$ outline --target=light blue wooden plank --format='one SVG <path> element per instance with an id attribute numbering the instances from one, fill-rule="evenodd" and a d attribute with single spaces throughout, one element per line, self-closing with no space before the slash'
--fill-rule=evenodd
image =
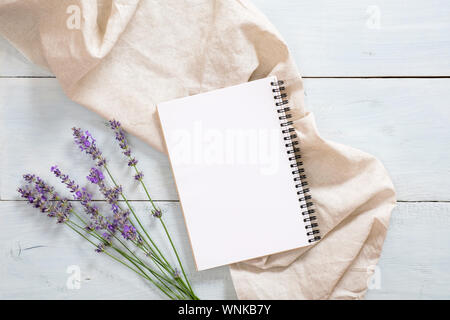
<path id="1" fill-rule="evenodd" d="M 64 225 L 58 225 L 34 208 L 22 201 L 0 201 L 1 220 L 0 227 L 0 282 L 0 299 L 161 299 L 159 291 L 141 279 L 130 270 L 104 255 L 94 252 L 95 248 Z M 193 286 L 201 299 L 236 299 L 228 267 L 222 267 L 200 272 L 196 272 L 181 211 L 177 203 L 158 203 L 162 208 L 166 224 L 172 236 Z M 176 259 L 170 250 L 168 242 L 157 220 L 148 214 L 149 202 L 133 202 L 133 206 L 154 240 L 174 265 Z M 79 267 L 81 284 L 79 289 L 72 289 L 66 285 L 74 269 L 70 271 L 71 266 Z M 101 203 L 99 208 L 106 208 Z"/>
<path id="2" fill-rule="evenodd" d="M 89 245 L 72 233 L 69 229 L 65 230 L 23 202 L 9 201 L 1 201 L 0 246 L 0 298 L 7 299 L 141 299 L 160 298 L 157 292 L 140 280 L 132 273 L 103 256 L 95 253 Z M 393 214 L 379 265 L 375 268 L 378 281 L 373 281 L 366 299 L 450 299 L 450 251 L 448 250 L 450 221 L 450 203 L 399 203 Z M 166 220 L 195 288 L 202 299 L 235 299 L 235 295 L 229 272 L 226 267 L 199 272 L 195 271 L 188 239 L 178 203 L 159 203 L 165 211 Z M 68 290 L 66 283 L 69 276 L 66 272 L 71 264 L 81 267 L 81 288 L 77 290 Z M 159 239 L 161 234 L 149 217 L 144 216 L 143 221 L 146 226 L 150 225 L 151 234 Z M 150 206 L 145 202 L 132 202 L 139 213 Z"/>
<path id="3" fill-rule="evenodd" d="M 7 76 L 11 77 L 18 76 L 52 76 L 51 72 L 48 71 L 36 65 L 31 62 L 26 58 L 7 41 L 4 37 L 0 36 L 0 76 Z"/>
<path id="4" fill-rule="evenodd" d="M 262 11 L 277 28 L 285 39 L 303 76 L 347 76 L 450 75 L 450 40 L 447 36 L 450 32 L 450 3 L 445 0 L 436 0 L 422 1 L 418 0 L 402 1 L 378 0 L 354 0 L 343 2 L 328 0 L 307 1 L 289 0 L 278 1 L 266 0 L 252 0 L 257 8 Z M 0 43 L 0 76 L 37 75 L 48 75 L 48 72 L 32 66 L 21 57 L 2 39 Z"/>
<path id="5" fill-rule="evenodd" d="M 374 155 L 383 162 L 393 180 L 399 200 L 450 200 L 450 150 L 448 146 L 450 139 L 450 131 L 448 127 L 450 120 L 450 110 L 446 103 L 450 98 L 450 79 L 306 79 L 305 84 L 307 107 L 315 113 L 318 128 L 324 138 L 360 149 Z"/>
<path id="6" fill-rule="evenodd" d="M 94 113 L 71 101 L 64 95 L 56 79 L 0 79 L 0 138 L 2 142 L 2 153 L 9 156 L 0 158 L 0 199 L 17 199 L 16 187 L 21 183 L 23 173 L 32 172 L 53 183 L 59 191 L 64 191 L 63 187 L 51 173 L 49 168 L 55 163 L 81 185 L 89 185 L 86 176 L 94 163 L 87 155 L 80 152 L 73 142 L 71 127 L 76 126 L 88 130 L 96 137 L 98 146 L 108 160 L 108 164 L 116 179 L 124 188 L 125 192 L 130 199 L 146 199 L 144 193 L 137 190 L 137 184 L 133 177 L 135 173 L 127 165 L 126 159 L 114 138 L 114 133 L 105 126 L 105 120 Z M 177 194 L 167 157 L 136 138 L 129 136 L 129 142 L 136 157 L 139 161 L 138 165 L 144 173 L 152 198 L 160 200 L 177 200 Z"/>
<path id="7" fill-rule="evenodd" d="M 343 1 L 323 0 L 309 1 L 287 0 L 280 1 L 262 0 L 251 0 L 261 10 L 278 29 L 288 44 L 303 76 L 351 76 L 450 75 L 450 18 L 450 2 L 443 0 L 430 0 L 426 1 L 416 0 L 403 1 L 381 0 L 361 0 Z"/>
<path id="8" fill-rule="evenodd" d="M 450 203 L 400 203 L 392 215 L 391 222 L 380 261 L 376 270 L 377 275 L 371 281 L 372 289 L 367 293 L 366 299 L 450 299 L 450 252 L 449 248 L 450 240 Z"/>
<path id="9" fill-rule="evenodd" d="M 450 139 L 448 127 L 450 112 L 444 101 L 450 99 L 448 79 L 305 79 L 308 108 L 315 113 L 319 131 L 325 138 L 352 146 L 373 154 L 385 164 L 395 184 L 399 200 L 450 200 L 450 150 L 445 147 Z M 117 146 L 113 141 L 110 131 L 103 124 L 104 120 L 93 113 L 72 102 L 64 95 L 55 79 L 0 79 L 0 136 L 3 142 L 3 152 L 9 156 L 0 158 L 0 199 L 13 199 L 17 197 L 15 189 L 20 182 L 22 172 L 31 170 L 55 182 L 48 170 L 53 163 L 59 164 L 80 183 L 86 182 L 85 176 L 92 163 L 86 156 L 78 152 L 71 142 L 71 127 L 76 125 L 89 129 L 97 136 L 99 145 L 110 160 L 113 171 L 131 199 L 145 199 L 144 195 L 136 190 L 136 186 Z M 151 194 L 155 199 L 166 200 L 178 199 L 167 157 L 161 154 L 137 139 L 130 137 L 130 142 L 151 187 Z"/>

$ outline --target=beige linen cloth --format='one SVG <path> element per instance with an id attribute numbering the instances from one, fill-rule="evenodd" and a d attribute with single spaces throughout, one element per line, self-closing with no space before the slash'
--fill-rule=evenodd
<path id="1" fill-rule="evenodd" d="M 383 166 L 371 156 L 355 149 L 325 140 L 318 134 L 312 114 L 306 111 L 303 99 L 303 86 L 295 64 L 281 36 L 266 18 L 248 0 L 0 0 L 0 33 L 32 61 L 49 69 L 57 78 L 68 97 L 107 118 L 118 118 L 128 131 L 144 140 L 156 149 L 165 152 L 155 111 L 155 103 L 241 83 L 274 74 L 280 79 L 288 79 L 287 88 L 291 105 L 296 111 L 295 127 L 300 138 L 304 163 L 317 213 L 323 239 L 313 246 L 236 264 L 229 266 L 239 299 L 361 299 L 367 289 L 368 279 L 379 258 L 387 230 L 391 211 L 395 204 L 395 193 L 391 182 Z"/>

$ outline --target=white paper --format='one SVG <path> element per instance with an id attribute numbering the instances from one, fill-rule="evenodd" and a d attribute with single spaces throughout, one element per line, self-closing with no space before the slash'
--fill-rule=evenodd
<path id="1" fill-rule="evenodd" d="M 186 224 L 198 271 L 309 245 L 299 200 L 292 172 L 296 168 L 291 168 L 284 140 L 275 102 L 272 81 L 277 81 L 274 76 L 264 79 L 158 104 L 158 110 Z"/>

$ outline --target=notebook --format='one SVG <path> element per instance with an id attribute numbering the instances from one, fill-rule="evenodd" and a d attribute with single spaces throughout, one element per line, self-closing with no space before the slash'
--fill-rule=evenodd
<path id="1" fill-rule="evenodd" d="M 197 270 L 204 270 L 306 246 L 320 239 L 317 221 L 302 165 L 298 139 L 292 126 L 291 115 L 284 83 L 273 76 L 267 78 L 157 104 L 157 108 L 171 164 Z"/>

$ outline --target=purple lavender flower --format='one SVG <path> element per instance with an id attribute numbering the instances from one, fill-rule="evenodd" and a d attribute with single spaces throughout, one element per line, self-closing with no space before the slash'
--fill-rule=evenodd
<path id="1" fill-rule="evenodd" d="M 107 232 L 104 232 L 102 235 L 103 239 L 104 237 L 105 242 L 105 246 L 109 246 L 113 243 L 111 241 L 112 237 L 112 234 Z"/>
<path id="2" fill-rule="evenodd" d="M 87 131 L 83 132 L 80 128 L 73 127 L 72 129 L 75 143 L 79 146 L 80 150 L 85 152 L 92 157 L 93 160 L 97 161 L 97 164 L 100 168 L 106 164 L 106 159 L 102 155 L 102 154 L 96 145 L 96 141 L 91 134 Z"/>
<path id="3" fill-rule="evenodd" d="M 97 184 L 101 181 L 104 180 L 104 176 L 102 172 L 99 169 L 95 168 L 91 168 L 89 176 L 87 176 L 87 179 L 92 183 Z"/>
<path id="4" fill-rule="evenodd" d="M 66 184 L 67 188 L 69 189 L 71 193 L 75 193 L 79 190 L 79 186 L 73 181 L 71 181 L 68 175 L 62 174 L 62 173 L 58 168 L 56 165 L 51 167 L 50 171 L 57 177 L 62 181 L 62 183 Z M 77 195 L 80 196 L 80 194 Z"/>
<path id="5" fill-rule="evenodd" d="M 121 124 L 119 121 L 114 120 L 110 120 L 109 123 L 111 129 L 114 130 L 116 139 L 119 143 L 119 146 L 124 150 L 123 152 L 128 158 L 131 154 L 131 151 L 128 144 L 125 134 L 124 130 L 122 129 Z"/>
<path id="6" fill-rule="evenodd" d="M 174 278 L 177 279 L 181 278 L 181 274 L 179 270 L 176 268 L 175 269 L 173 275 Z"/>
<path id="7" fill-rule="evenodd" d="M 156 218 L 161 218 L 162 214 L 162 213 L 161 209 L 153 209 L 152 211 L 152 215 Z"/>
<path id="8" fill-rule="evenodd" d="M 135 180 L 140 181 L 142 181 L 143 177 L 144 176 L 142 172 L 139 172 L 134 176 Z"/>
<path id="9" fill-rule="evenodd" d="M 61 172 L 58 168 L 58 166 L 54 165 L 56 166 L 52 166 L 50 171 L 54 173 L 55 175 L 55 176 L 59 177 L 61 176 Z"/>
<path id="10" fill-rule="evenodd" d="M 92 229 L 98 230 L 102 230 L 107 228 L 108 221 L 101 215 L 99 213 L 98 207 L 92 204 L 92 195 L 88 192 L 86 188 L 80 188 L 78 184 L 76 184 L 74 180 L 71 180 L 69 176 L 61 172 L 56 166 L 52 166 L 51 170 L 72 193 L 75 200 L 79 200 L 85 211 L 91 219 L 92 223 Z"/>
<path id="11" fill-rule="evenodd" d="M 30 183 L 35 181 L 35 175 L 33 174 L 34 175 L 30 174 L 24 174 L 23 177 L 26 182 Z"/>
<path id="12" fill-rule="evenodd" d="M 103 243 L 99 244 L 98 244 L 96 249 L 94 250 L 98 253 L 100 253 L 105 251 L 105 247 Z"/>
<path id="13" fill-rule="evenodd" d="M 99 185 L 101 192 L 105 198 L 112 206 L 113 211 L 117 211 L 118 206 L 117 202 L 121 193 L 122 193 L 122 188 L 121 186 L 117 186 L 110 188 L 108 188 L 104 185 Z"/>
<path id="14" fill-rule="evenodd" d="M 122 192 L 122 186 L 115 186 L 111 188 L 108 188 L 105 183 L 103 174 L 100 169 L 96 168 L 91 168 L 89 176 L 86 177 L 90 182 L 97 185 L 100 191 L 109 204 L 111 204 L 111 209 L 113 213 L 112 221 L 108 221 L 107 228 L 110 232 L 114 233 L 118 230 L 122 230 L 122 234 L 124 238 L 130 240 L 130 239 L 135 240 L 137 232 L 129 223 L 129 216 L 130 212 L 127 210 L 122 210 L 119 205 L 118 200 Z"/>
<path id="15" fill-rule="evenodd" d="M 133 226 L 129 225 L 124 225 L 122 233 L 123 237 L 128 240 L 136 240 L 137 234 L 136 230 Z"/>
<path id="16" fill-rule="evenodd" d="M 133 158 L 129 160 L 128 165 L 128 166 L 132 167 L 130 166 L 134 166 L 137 165 L 138 161 L 134 158 Z"/>
<path id="17" fill-rule="evenodd" d="M 23 188 L 19 188 L 18 191 L 20 193 L 21 197 L 27 199 L 27 201 L 35 207 L 40 209 L 41 212 L 46 213 L 50 217 L 56 217 L 58 223 L 62 223 L 68 220 L 69 215 L 72 209 L 72 206 L 68 200 L 64 198 L 60 198 L 56 192 L 54 192 L 54 188 L 45 183 L 42 179 L 33 175 L 27 174 L 23 176 L 28 185 Z"/>
<path id="18" fill-rule="evenodd" d="M 120 147 L 123 151 L 123 154 L 129 159 L 128 164 L 128 166 L 133 167 L 137 166 L 138 161 L 133 157 L 132 159 L 131 154 L 131 150 L 127 141 L 125 134 L 125 132 L 121 126 L 120 122 L 115 120 L 110 120 L 109 123 L 110 128 L 115 132 L 115 138 L 118 142 Z M 143 172 L 139 172 L 134 176 L 137 181 L 142 181 L 143 176 Z"/>

